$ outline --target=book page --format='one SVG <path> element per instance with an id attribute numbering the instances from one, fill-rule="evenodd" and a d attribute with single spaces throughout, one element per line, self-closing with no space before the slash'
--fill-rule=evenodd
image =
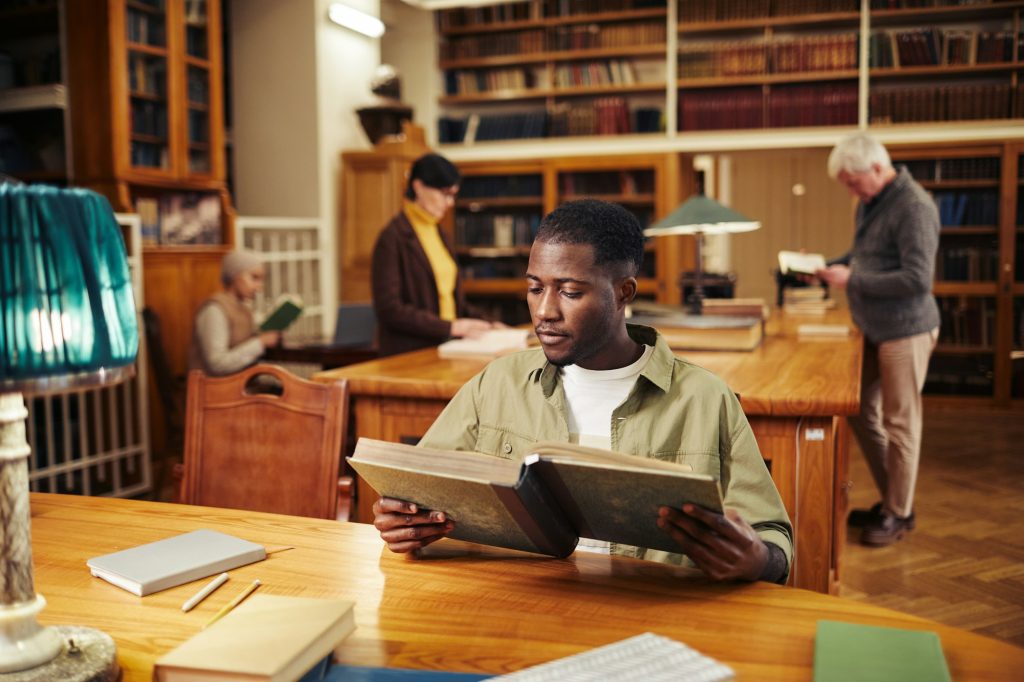
<path id="1" fill-rule="evenodd" d="M 734 671 L 724 664 L 704 655 L 680 642 L 648 632 L 584 652 L 491 679 L 513 682 L 538 682 L 571 680 L 575 682 L 602 682 L 606 680 L 643 680 L 647 682 L 715 682 L 734 679 Z"/>
<path id="2" fill-rule="evenodd" d="M 569 443 L 549 441 L 543 441 L 535 444 L 532 450 L 533 453 L 548 461 L 579 461 L 595 463 L 601 463 L 614 466 L 641 469 L 656 469 L 684 473 L 693 471 L 689 465 L 625 454 L 603 449 L 590 447 Z"/>
<path id="3" fill-rule="evenodd" d="M 791 251 L 781 250 L 778 255 L 780 270 L 781 274 L 787 274 L 791 272 L 813 275 L 816 271 L 827 267 L 825 259 L 823 255 L 818 253 L 803 253 L 795 251 Z"/>

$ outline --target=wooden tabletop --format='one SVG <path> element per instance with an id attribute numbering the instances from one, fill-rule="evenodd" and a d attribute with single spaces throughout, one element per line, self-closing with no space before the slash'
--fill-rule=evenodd
<path id="1" fill-rule="evenodd" d="M 856 414 L 859 403 L 859 380 L 862 355 L 862 337 L 851 323 L 847 310 L 837 310 L 820 317 L 775 312 L 767 322 L 765 338 L 757 349 L 750 351 L 678 351 L 679 355 L 707 368 L 724 379 L 739 396 L 747 415 L 799 416 Z M 351 395 L 422 398 L 448 400 L 487 363 L 485 359 L 444 359 L 432 348 L 316 373 L 313 378 L 324 383 L 347 378 Z M 851 331 L 849 336 L 836 339 L 798 339 L 797 328 L 802 323 L 847 325 Z"/>
<path id="2" fill-rule="evenodd" d="M 154 660 L 198 631 L 203 623 L 256 577 L 266 594 L 354 599 L 357 628 L 341 648 L 344 663 L 501 674 L 649 631 L 673 638 L 732 666 L 741 680 L 811 680 L 815 623 L 827 619 L 938 632 L 952 676 L 955 680 L 1003 680 L 1024 667 L 1024 648 L 897 612 L 808 591 L 763 584 L 712 584 L 695 572 L 652 562 L 581 553 L 560 561 L 449 541 L 436 544 L 432 558 L 414 559 L 387 552 L 372 526 L 249 512 L 105 498 L 31 494 L 32 530 L 37 589 L 49 602 L 39 619 L 47 624 L 76 624 L 99 628 L 116 639 L 125 682 L 149 682 Z M 215 529 L 275 548 L 289 545 L 292 549 L 271 554 L 267 560 L 231 571 L 231 580 L 188 614 L 179 607 L 206 579 L 140 598 L 89 575 L 88 558 L 200 528 Z"/>

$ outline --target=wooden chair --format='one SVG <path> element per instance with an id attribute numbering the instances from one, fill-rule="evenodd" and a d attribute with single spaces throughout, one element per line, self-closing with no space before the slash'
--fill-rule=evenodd
<path id="1" fill-rule="evenodd" d="M 313 383 L 294 376 L 278 366 L 259 364 L 228 377 L 210 377 L 195 369 L 189 374 L 186 410 L 184 472 L 179 498 L 182 503 L 347 520 L 348 498 L 339 505 L 339 496 L 350 495 L 352 480 L 338 475 L 348 414 L 347 383 L 341 382 L 330 385 Z M 273 380 L 278 389 L 273 392 L 260 392 L 261 381 Z"/>

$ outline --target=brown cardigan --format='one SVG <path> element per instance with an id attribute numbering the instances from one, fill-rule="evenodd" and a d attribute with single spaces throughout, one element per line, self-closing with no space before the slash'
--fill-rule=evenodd
<path id="1" fill-rule="evenodd" d="M 451 322 L 440 318 L 438 295 L 434 274 L 424 250 L 410 223 L 402 211 L 398 213 L 380 233 L 374 248 L 372 262 L 372 293 L 378 324 L 378 342 L 381 355 L 390 355 L 437 345 L 450 338 Z M 467 303 L 460 276 L 457 276 L 454 294 L 457 317 L 484 317 L 477 309 Z M 442 229 L 440 235 L 447 250 L 455 260 L 451 243 Z"/>

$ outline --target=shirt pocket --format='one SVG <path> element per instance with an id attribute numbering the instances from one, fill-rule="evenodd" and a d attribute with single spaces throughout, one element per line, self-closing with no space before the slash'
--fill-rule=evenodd
<path id="1" fill-rule="evenodd" d="M 712 476 L 716 478 L 720 478 L 721 468 L 721 463 L 720 459 L 716 453 L 698 452 L 699 453 L 688 452 L 664 453 L 655 454 L 655 459 L 684 465 L 688 465 L 691 469 L 692 473 L 708 475 Z"/>
<path id="2" fill-rule="evenodd" d="M 505 428 L 481 424 L 479 428 L 475 449 L 479 452 L 496 456 L 507 459 L 520 460 L 530 454 L 536 441 L 532 438 L 512 433 Z"/>

